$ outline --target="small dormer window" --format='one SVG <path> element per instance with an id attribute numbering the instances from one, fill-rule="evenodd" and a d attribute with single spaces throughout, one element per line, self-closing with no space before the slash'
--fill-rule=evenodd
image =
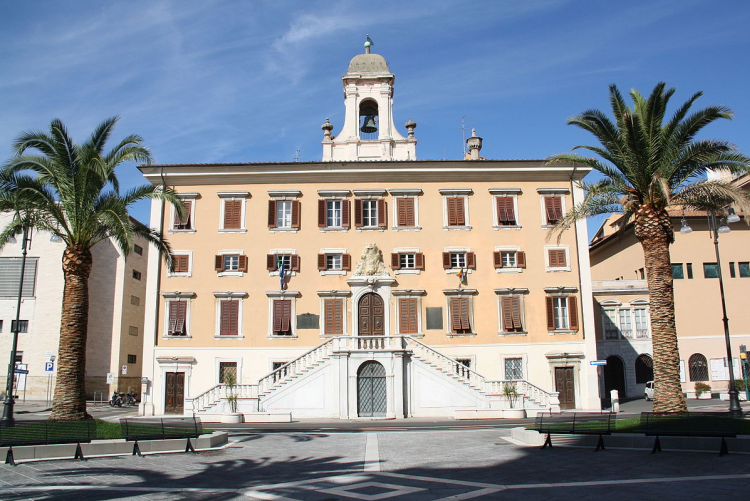
<path id="1" fill-rule="evenodd" d="M 371 100 L 367 100 L 360 103 L 359 115 L 360 137 L 363 140 L 373 140 L 378 139 L 378 106 L 376 102 Z"/>

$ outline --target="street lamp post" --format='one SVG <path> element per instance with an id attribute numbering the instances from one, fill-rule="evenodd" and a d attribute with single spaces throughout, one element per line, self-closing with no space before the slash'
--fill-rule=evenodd
<path id="1" fill-rule="evenodd" d="M 724 225 L 717 227 L 716 215 L 714 211 L 710 211 L 709 216 L 709 229 L 713 234 L 718 275 L 723 319 L 724 334 L 729 368 L 729 412 L 738 416 L 742 416 L 742 409 L 739 402 L 738 391 L 735 385 L 733 361 L 732 357 L 729 324 L 726 307 L 725 297 L 718 239 L 721 228 L 727 228 L 724 232 L 728 232 L 729 228 Z"/>
<path id="2" fill-rule="evenodd" d="M 30 241 L 29 226 L 25 223 L 23 227 L 22 246 L 22 256 L 17 303 L 17 308 L 15 324 L 13 328 L 13 337 L 12 346 L 9 363 L 6 390 L 6 395 L 2 417 L 0 421 L 4 426 L 11 426 L 16 422 L 13 415 L 15 399 L 13 395 L 13 384 L 15 377 L 15 361 L 17 352 L 18 338 L 20 327 L 20 315 L 23 293 L 24 278 L 27 253 Z"/>

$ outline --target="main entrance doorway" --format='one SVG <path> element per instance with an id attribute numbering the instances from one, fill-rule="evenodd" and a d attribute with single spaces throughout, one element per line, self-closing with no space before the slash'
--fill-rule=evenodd
<path id="1" fill-rule="evenodd" d="M 370 292 L 363 295 L 359 302 L 358 313 L 359 322 L 358 331 L 358 335 L 362 336 L 375 335 L 384 335 L 384 305 L 383 300 L 378 294 Z"/>
<path id="2" fill-rule="evenodd" d="M 559 394 L 560 408 L 563 409 L 571 409 L 575 408 L 575 392 L 573 367 L 555 367 L 555 382 L 556 390 Z"/>
<path id="3" fill-rule="evenodd" d="M 166 378 L 165 401 L 165 414 L 183 414 L 184 410 L 184 382 L 185 372 L 169 372 L 165 374 Z"/>
<path id="4" fill-rule="evenodd" d="M 384 367 L 380 363 L 373 361 L 363 363 L 358 372 L 358 417 L 385 417 L 387 404 L 386 395 L 386 376 Z"/>
<path id="5" fill-rule="evenodd" d="M 624 365 L 622 359 L 617 356 L 613 355 L 606 359 L 607 363 L 603 369 L 604 374 L 605 398 L 609 398 L 611 390 L 618 390 L 620 399 L 626 396 L 625 385 L 625 378 Z"/>

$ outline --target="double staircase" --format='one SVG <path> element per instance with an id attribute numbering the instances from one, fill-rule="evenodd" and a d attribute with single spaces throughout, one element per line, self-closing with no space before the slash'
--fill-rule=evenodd
<path id="1" fill-rule="evenodd" d="M 504 409 L 513 408 L 531 411 L 546 411 L 559 412 L 558 393 L 548 392 L 524 380 L 501 380 L 491 381 L 463 364 L 442 354 L 409 335 L 393 336 L 343 336 L 328 339 L 321 344 L 263 377 L 255 384 L 217 385 L 195 397 L 186 399 L 186 410 L 197 415 L 226 412 L 229 399 L 235 399 L 239 413 L 260 413 L 268 411 L 267 404 L 294 385 L 302 382 L 311 375 L 322 371 L 340 357 L 366 354 L 401 353 L 410 356 L 410 363 L 419 365 L 421 371 L 452 385 L 454 391 L 460 391 L 477 403 L 477 409 Z"/>

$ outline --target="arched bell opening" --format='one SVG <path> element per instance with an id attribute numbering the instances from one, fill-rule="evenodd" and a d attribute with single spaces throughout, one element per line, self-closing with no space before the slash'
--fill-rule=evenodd
<path id="1" fill-rule="evenodd" d="M 378 113 L 378 107 L 377 102 L 369 99 L 361 102 L 359 109 L 359 122 L 360 140 L 374 140 L 378 139 L 378 126 L 379 122 Z"/>

